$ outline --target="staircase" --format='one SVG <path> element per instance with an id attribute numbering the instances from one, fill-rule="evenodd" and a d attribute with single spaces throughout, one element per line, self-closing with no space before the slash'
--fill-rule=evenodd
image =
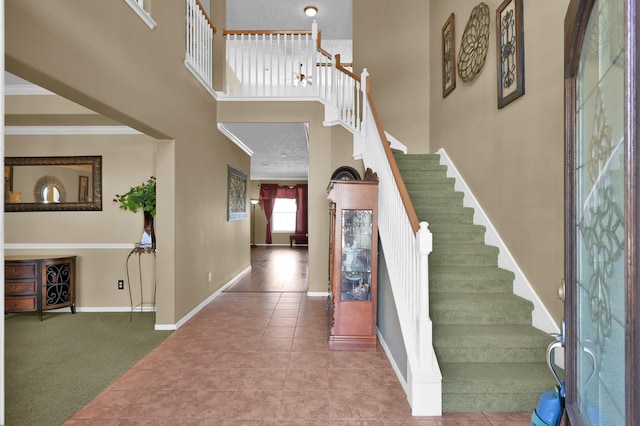
<path id="1" fill-rule="evenodd" d="M 430 297 L 430 312 L 433 325 L 433 343 L 442 375 L 442 410 L 450 412 L 488 412 L 531 411 L 536 405 L 541 393 L 552 388 L 555 382 L 546 364 L 546 348 L 554 339 L 531 325 L 532 303 L 514 294 L 512 290 L 514 274 L 497 266 L 498 249 L 484 244 L 484 227 L 473 224 L 473 209 L 463 207 L 463 193 L 454 191 L 454 179 L 446 177 L 446 166 L 441 165 L 437 154 L 406 155 L 399 152 L 393 153 L 419 219 L 428 222 L 433 236 L 433 250 L 429 257 Z"/>

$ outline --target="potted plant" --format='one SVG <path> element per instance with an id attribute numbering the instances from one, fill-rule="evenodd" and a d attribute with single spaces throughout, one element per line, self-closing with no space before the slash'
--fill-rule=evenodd
<path id="1" fill-rule="evenodd" d="M 144 228 L 139 247 L 148 248 L 155 248 L 154 218 L 156 214 L 156 178 L 152 175 L 147 181 L 135 187 L 131 187 L 129 191 L 121 195 L 116 194 L 113 201 L 120 204 L 119 209 L 128 210 L 134 213 L 141 209 L 144 214 Z"/>

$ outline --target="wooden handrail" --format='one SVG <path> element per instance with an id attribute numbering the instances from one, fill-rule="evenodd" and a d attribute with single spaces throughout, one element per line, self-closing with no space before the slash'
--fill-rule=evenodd
<path id="1" fill-rule="evenodd" d="M 223 32 L 223 36 L 232 35 L 294 35 L 312 35 L 312 32 L 308 30 L 286 30 L 282 31 L 278 30 L 229 30 L 225 29 Z"/>
<path id="2" fill-rule="evenodd" d="M 359 82 L 361 82 L 361 77 L 355 74 L 351 71 L 347 69 L 341 64 L 340 59 L 340 54 L 336 54 L 335 56 L 336 60 L 336 69 L 346 74 L 355 80 Z"/>
<path id="3" fill-rule="evenodd" d="M 376 110 L 372 97 L 368 91 L 367 92 L 368 102 L 375 120 L 377 130 L 379 134 L 393 175 L 396 181 L 400 195 L 406 210 L 414 234 L 417 234 L 420 227 L 418 218 L 403 180 L 387 139 Z"/>
<path id="4" fill-rule="evenodd" d="M 213 34 L 216 34 L 217 31 L 215 27 L 211 21 L 204 8 L 200 1 L 201 0 L 195 0 L 196 4 L 203 14 L 210 27 L 212 28 L 213 32 Z"/>
<path id="5" fill-rule="evenodd" d="M 333 58 L 332 57 L 332 55 L 328 52 L 322 48 L 321 44 L 321 40 L 322 36 L 321 35 L 321 31 L 318 31 L 317 36 L 317 51 L 322 55 L 329 59 Z"/>

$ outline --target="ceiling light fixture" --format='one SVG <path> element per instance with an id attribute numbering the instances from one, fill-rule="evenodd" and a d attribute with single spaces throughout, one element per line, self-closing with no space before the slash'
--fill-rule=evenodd
<path id="1" fill-rule="evenodd" d="M 307 16 L 312 17 L 316 16 L 318 10 L 316 7 L 312 6 L 308 6 L 304 8 L 304 12 Z"/>

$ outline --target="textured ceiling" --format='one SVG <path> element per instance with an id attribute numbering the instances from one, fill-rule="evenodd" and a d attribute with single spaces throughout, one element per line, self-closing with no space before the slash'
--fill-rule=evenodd
<path id="1" fill-rule="evenodd" d="M 342 54 L 344 62 L 351 62 L 352 16 L 352 0 L 227 0 L 227 29 L 263 29 L 292 30 L 311 29 L 312 20 L 316 20 L 323 39 L 323 46 L 332 52 L 336 47 Z M 231 137 L 250 149 L 253 153 L 251 157 L 251 179 L 260 180 L 308 180 L 308 150 L 307 125 L 303 123 L 222 123 L 224 127 Z M 5 72 L 5 86 L 24 89 L 28 82 Z M 315 6 L 318 10 L 316 17 L 310 18 L 303 14 L 303 9 L 307 6 Z M 209 10 L 209 0 L 203 0 L 204 9 Z"/>
<path id="2" fill-rule="evenodd" d="M 255 180 L 308 180 L 308 164 L 307 125 L 303 123 L 220 123 L 224 128 L 252 151 L 250 179 Z"/>

